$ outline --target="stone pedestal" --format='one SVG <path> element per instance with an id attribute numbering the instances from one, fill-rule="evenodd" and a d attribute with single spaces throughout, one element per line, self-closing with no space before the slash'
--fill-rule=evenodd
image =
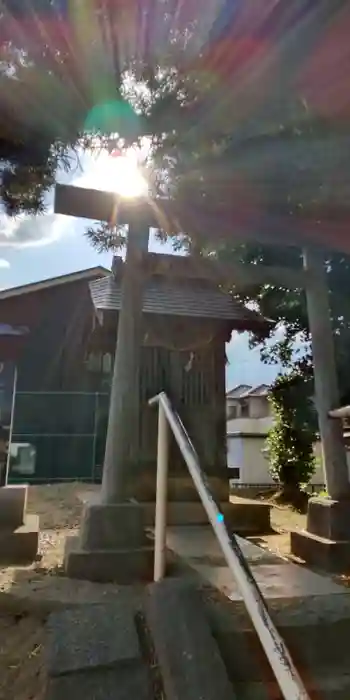
<path id="1" fill-rule="evenodd" d="M 167 497 L 169 503 L 199 502 L 200 500 L 191 476 L 187 472 L 178 475 L 170 473 L 168 477 L 167 488 Z M 152 470 L 145 470 L 137 476 L 136 480 L 130 484 L 130 494 L 136 501 L 148 503 L 156 501 L 156 467 L 154 466 Z M 213 476 L 209 475 L 207 479 L 211 492 L 216 500 L 219 502 L 229 501 L 229 482 L 228 478 Z"/>
<path id="2" fill-rule="evenodd" d="M 337 500 L 315 497 L 310 500 L 308 505 L 307 526 L 305 531 L 295 531 L 291 533 L 291 551 L 294 555 L 303 559 L 309 564 L 334 573 L 350 573 L 350 499 Z"/>
<path id="3" fill-rule="evenodd" d="M 247 499 L 229 497 L 229 481 L 223 478 L 212 476 L 207 476 L 206 480 L 212 494 L 225 518 L 226 524 L 236 532 L 246 535 L 264 534 L 270 531 L 270 513 L 271 505 Z M 208 525 L 208 516 L 203 506 L 190 474 L 183 476 L 172 476 L 168 477 L 167 510 L 167 525 Z M 156 489 L 150 476 L 144 476 L 137 486 L 135 498 L 143 508 L 146 526 L 154 527 L 155 511 Z"/>
<path id="4" fill-rule="evenodd" d="M 270 504 L 255 502 L 247 499 L 235 498 L 230 501 L 223 501 L 219 503 L 221 512 L 224 516 L 225 522 L 228 528 L 236 533 L 243 535 L 260 535 L 269 533 L 271 530 L 270 519 L 270 512 L 271 508 Z M 167 526 L 190 525 L 207 526 L 209 522 L 208 516 L 204 507 L 200 501 L 169 501 L 167 508 Z M 145 522 L 147 526 L 153 527 L 155 523 L 155 502 L 140 504 L 144 510 Z"/>
<path id="5" fill-rule="evenodd" d="M 39 530 L 39 518 L 35 515 L 27 515 L 26 510 L 28 486 L 24 485 L 12 485 L 0 487 L 0 564 L 7 565 L 27 564 L 33 562 L 38 552 Z"/>
<path id="6" fill-rule="evenodd" d="M 242 535 L 257 535 L 265 534 L 271 531 L 270 518 L 271 505 L 267 503 L 234 496 L 229 497 L 228 486 L 225 481 L 211 476 L 208 480 L 212 492 L 225 518 L 226 524 L 235 532 Z M 191 477 L 174 477 L 170 476 L 168 481 L 167 526 L 188 525 L 208 525 L 208 517 L 193 484 Z M 146 528 L 153 528 L 155 523 L 155 487 L 151 490 L 149 480 L 145 479 L 141 489 L 139 483 L 135 489 L 138 494 L 135 498 L 143 512 L 143 523 Z M 80 498 L 85 506 L 90 505 L 97 502 L 96 495 L 82 491 Z M 144 484 L 148 483 L 147 489 Z"/>
<path id="7" fill-rule="evenodd" d="M 154 553 L 153 541 L 146 536 L 143 508 L 135 503 L 103 504 L 96 502 L 85 506 L 82 522 L 80 536 L 67 538 L 64 559 L 64 566 L 66 573 L 69 577 L 99 582 L 112 582 L 128 584 L 139 581 L 150 581 L 153 577 Z"/>

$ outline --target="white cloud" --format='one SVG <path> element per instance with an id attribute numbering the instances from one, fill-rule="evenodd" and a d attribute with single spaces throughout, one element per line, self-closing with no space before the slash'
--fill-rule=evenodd
<path id="1" fill-rule="evenodd" d="M 10 218 L 5 215 L 0 213 L 0 247 L 7 247 L 20 248 L 46 245 L 60 238 L 71 230 L 72 224 L 68 218 L 55 215 L 52 210 L 45 214 L 32 217 L 21 215 L 15 218 Z"/>
<path id="2" fill-rule="evenodd" d="M 10 218 L 0 209 L 0 248 L 26 248 L 47 245 L 70 234 L 82 235 L 89 224 L 87 220 L 54 214 L 54 190 L 52 189 L 45 197 L 46 213 L 38 216 L 27 216 L 23 214 L 16 217 Z M 101 176 L 103 172 L 103 159 L 99 153 L 79 152 L 78 157 L 72 156 L 72 168 L 68 173 L 62 169 L 57 173 L 57 182 L 96 189 L 106 188 L 106 181 Z M 151 240 L 151 249 L 159 250 L 159 245 L 152 235 Z M 162 252 L 172 252 L 172 246 L 169 242 L 162 250 Z"/>
<path id="3" fill-rule="evenodd" d="M 53 189 L 45 196 L 46 214 L 35 216 L 29 216 L 22 214 L 16 217 L 9 217 L 0 209 L 0 247 L 22 248 L 47 245 L 74 231 L 74 224 L 76 220 L 69 217 L 61 216 L 55 214 L 53 209 L 54 199 L 54 191 Z M 72 170 L 68 173 L 62 170 L 57 173 L 58 180 L 66 184 L 77 182 L 83 173 L 81 169 L 85 164 L 85 157 L 83 153 L 78 162 L 72 161 Z"/>
<path id="4" fill-rule="evenodd" d="M 0 268 L 5 269 L 11 268 L 10 267 L 10 263 L 5 259 L 1 259 L 0 257 Z"/>

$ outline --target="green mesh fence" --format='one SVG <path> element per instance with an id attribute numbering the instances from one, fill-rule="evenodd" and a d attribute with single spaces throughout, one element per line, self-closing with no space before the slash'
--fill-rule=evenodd
<path id="1" fill-rule="evenodd" d="M 12 439 L 10 481 L 46 482 L 68 480 L 100 481 L 102 469 L 109 403 L 109 394 L 70 392 L 18 392 L 16 398 L 13 434 Z M 35 464 L 33 473 L 28 473 L 28 468 L 23 470 L 20 459 L 16 455 L 29 450 L 25 445 L 32 445 L 35 450 Z"/>

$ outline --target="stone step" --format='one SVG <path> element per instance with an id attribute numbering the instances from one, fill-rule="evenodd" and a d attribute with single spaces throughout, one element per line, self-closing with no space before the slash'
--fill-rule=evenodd
<path id="1" fill-rule="evenodd" d="M 218 698 L 238 698 L 242 700 L 283 700 L 281 692 L 255 633 L 247 619 L 242 626 L 242 615 L 231 602 L 229 614 L 227 605 L 209 595 L 208 589 L 202 590 L 186 580 L 179 581 L 169 579 L 151 586 L 146 606 L 146 618 L 152 637 L 163 681 L 165 700 L 192 699 L 210 700 Z M 298 613 L 296 608 L 291 612 L 280 608 L 280 618 L 285 624 L 279 628 L 312 700 L 348 700 L 350 696 L 350 616 L 342 621 L 340 607 L 336 609 L 336 621 L 320 618 L 316 621 L 317 610 L 312 604 L 305 621 L 305 609 Z M 320 602 L 318 612 L 322 614 L 322 606 Z"/>
<path id="2" fill-rule="evenodd" d="M 286 606 L 281 602 L 271 610 L 271 616 L 287 646 L 311 697 L 320 700 L 344 700 L 350 697 L 350 604 L 348 592 L 340 595 L 320 596 L 312 596 L 301 601 L 288 602 Z M 202 589 L 202 596 L 212 633 L 217 643 L 230 680 L 238 697 L 244 700 L 281 700 L 281 695 L 270 665 L 267 660 L 248 615 L 235 601 L 230 601 L 218 595 L 211 589 Z"/>
<path id="3" fill-rule="evenodd" d="M 212 566 L 227 566 L 226 560 L 218 543 L 217 539 L 211 526 L 207 523 L 206 527 L 189 526 L 185 529 L 180 526 L 171 526 L 167 527 L 166 538 L 167 547 L 189 561 L 196 562 L 199 564 L 208 564 Z M 240 546 L 246 558 L 250 564 L 263 562 L 265 564 L 279 564 L 283 563 L 280 557 L 276 554 L 258 547 L 242 537 L 237 537 Z"/>
<path id="4" fill-rule="evenodd" d="M 349 700 L 350 693 L 350 594 L 344 587 L 336 584 L 328 577 L 319 575 L 279 557 L 239 537 L 238 541 L 256 580 L 269 606 L 272 618 L 285 640 L 294 661 L 310 693 L 310 698 L 321 700 Z M 282 697 L 245 607 L 243 600 L 211 528 L 168 528 L 167 546 L 189 566 L 194 575 L 193 580 L 201 590 L 211 630 L 225 665 L 229 679 L 237 697 L 249 700 L 281 700 Z"/>
<path id="5" fill-rule="evenodd" d="M 9 528 L 14 530 L 23 525 L 24 517 L 26 512 L 28 489 L 27 485 L 8 485 L 0 488 L 0 528 Z"/>
<path id="6" fill-rule="evenodd" d="M 137 581 L 149 582 L 153 579 L 154 559 L 154 549 L 153 542 L 149 539 L 149 545 L 133 549 L 118 549 L 90 550 L 82 548 L 80 537 L 72 536 L 66 538 L 64 557 L 64 568 L 68 577 L 100 583 L 116 582 L 120 584 L 131 584 Z"/>
<path id="7" fill-rule="evenodd" d="M 37 556 L 39 540 L 39 517 L 34 514 L 25 514 L 23 518 L 23 523 L 14 529 L 6 527 L 0 528 L 0 565 L 10 565 L 10 566 L 29 564 L 33 562 Z"/>
<path id="8" fill-rule="evenodd" d="M 291 551 L 295 556 L 308 562 L 308 564 L 324 570 L 325 571 L 342 574 L 350 571 L 350 540 L 340 541 L 334 541 L 307 531 L 291 531 Z"/>
<path id="9" fill-rule="evenodd" d="M 279 631 L 286 644 L 297 667 L 302 676 L 314 682 L 321 678 L 326 678 L 330 675 L 338 677 L 350 671 L 350 620 L 344 620 L 337 623 L 321 624 L 288 627 L 278 626 Z M 235 630 L 230 632 L 219 630 L 217 625 L 211 624 L 212 633 L 218 645 L 230 678 L 232 682 L 238 682 L 259 681 L 263 678 L 270 683 L 274 681 L 273 673 L 258 640 L 255 630 L 246 631 L 237 623 Z M 232 621 L 234 627 L 234 614 Z"/>
<path id="10" fill-rule="evenodd" d="M 237 499 L 233 502 L 229 500 L 220 504 L 221 511 L 229 528 L 238 533 L 248 535 L 255 535 L 264 534 L 271 531 L 270 518 L 270 513 L 271 507 L 269 504 L 245 500 L 246 499 Z M 169 501 L 167 507 L 167 526 L 194 526 L 199 525 L 208 526 L 208 516 L 201 502 L 197 501 L 185 501 L 181 502 Z M 155 512 L 155 503 L 151 502 L 140 503 L 144 511 L 144 521 L 146 526 L 150 527 L 154 526 Z"/>
<path id="11" fill-rule="evenodd" d="M 220 507 L 228 526 L 234 531 L 241 534 L 264 534 L 271 531 L 270 518 L 271 504 L 235 497 L 231 497 L 230 500 L 222 500 Z M 200 500 L 191 500 L 187 498 L 183 500 L 173 500 L 168 491 L 167 518 L 167 526 L 208 525 L 208 516 Z M 145 527 L 153 527 L 155 522 L 155 501 L 136 501 L 143 510 L 144 518 Z M 99 504 L 100 493 L 80 492 L 79 498 L 85 507 Z M 170 489 L 171 478 L 168 485 Z M 192 483 L 192 492 L 194 487 Z"/>
<path id="12" fill-rule="evenodd" d="M 180 580 L 172 579 L 165 580 L 150 587 L 145 607 L 147 625 L 150 631 L 161 672 L 166 700 L 192 700 L 196 699 L 207 700 L 232 700 L 235 696 L 217 645 L 212 635 L 203 604 L 197 590 Z"/>
<path id="13" fill-rule="evenodd" d="M 280 691 L 244 606 L 237 600 L 231 601 L 211 587 L 199 585 L 186 576 L 182 579 L 169 578 L 148 587 L 142 596 L 131 587 L 121 588 L 115 603 L 82 605 L 51 614 L 47 626 L 48 649 L 47 660 L 48 681 L 46 700 L 147 700 L 196 700 L 236 700 L 283 700 Z M 347 593 L 281 601 L 273 607 L 271 614 L 287 645 L 312 700 L 348 700 L 350 696 L 350 601 Z"/>
<path id="14" fill-rule="evenodd" d="M 289 602 L 301 601 L 317 596 L 327 597 L 343 595 L 345 590 L 342 586 L 338 586 L 327 577 L 319 575 L 288 561 L 283 560 L 274 554 L 263 549 L 242 538 L 238 537 L 238 541 L 251 567 L 252 572 L 265 598 L 271 603 L 275 600 L 277 605 L 285 605 Z M 227 565 L 218 542 L 210 526 L 204 527 L 189 526 L 185 528 L 179 527 L 168 527 L 167 532 L 167 547 L 184 561 L 197 576 L 198 581 L 206 582 L 220 590 L 230 599 L 242 606 L 242 597 L 231 572 Z"/>

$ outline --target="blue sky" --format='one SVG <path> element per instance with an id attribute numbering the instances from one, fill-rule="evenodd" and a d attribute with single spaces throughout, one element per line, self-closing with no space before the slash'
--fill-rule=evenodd
<path id="1" fill-rule="evenodd" d="M 88 221 L 53 214 L 53 192 L 47 198 L 47 210 L 44 215 L 37 217 L 21 217 L 10 219 L 0 212 L 0 287 L 5 288 L 24 284 L 98 265 L 111 266 L 112 254 L 99 254 L 94 251 L 84 236 Z M 276 368 L 264 365 L 260 362 L 259 349 L 249 350 L 247 334 L 235 334 L 227 349 L 228 362 L 227 369 L 227 384 L 229 388 L 239 383 L 255 384 L 272 381 L 277 373 Z M 80 166 L 70 173 L 59 173 L 57 181 L 102 189 L 106 188 L 106 180 L 95 157 L 84 155 L 80 160 Z M 161 246 L 153 240 L 150 245 L 151 249 L 161 252 L 169 252 L 170 246 Z"/>

